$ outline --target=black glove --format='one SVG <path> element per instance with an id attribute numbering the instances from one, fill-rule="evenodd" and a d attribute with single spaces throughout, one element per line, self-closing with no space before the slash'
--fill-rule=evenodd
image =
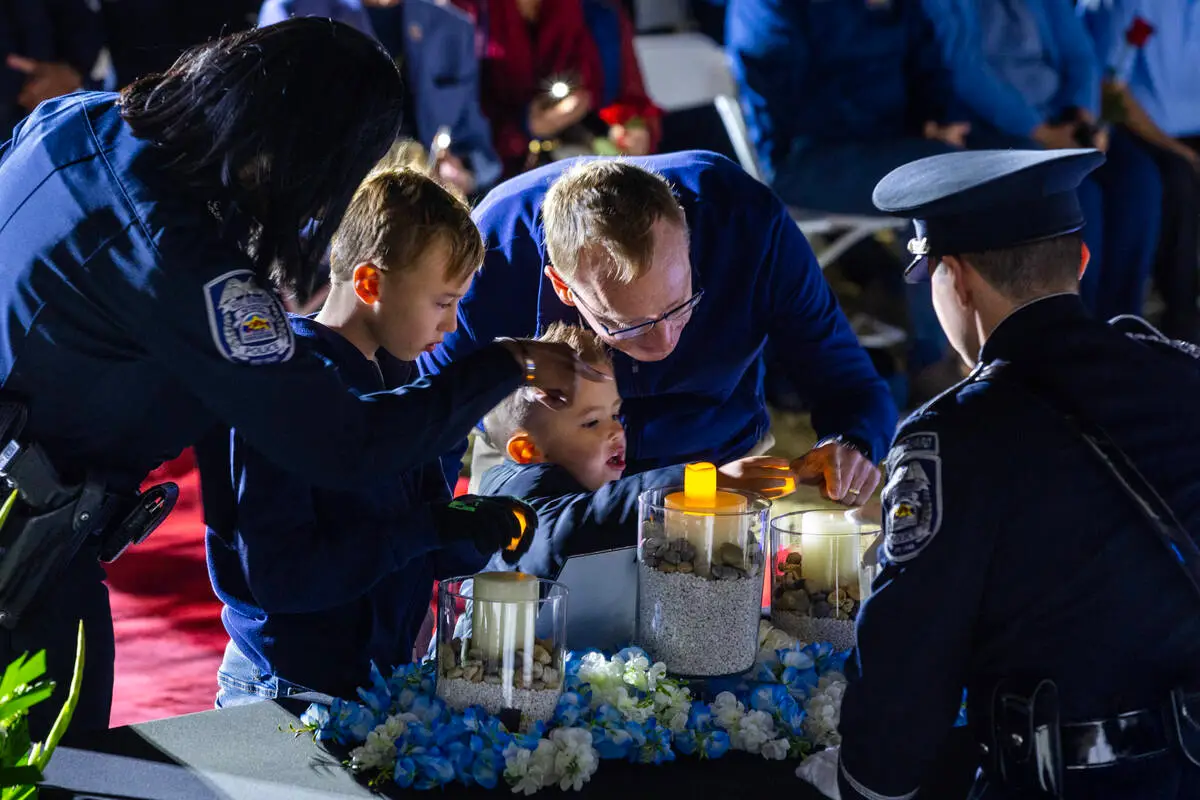
<path id="1" fill-rule="evenodd" d="M 463 495 L 444 505 L 434 505 L 432 511 L 434 523 L 440 538 L 444 541 L 470 540 L 481 553 L 489 554 L 500 550 L 505 563 L 514 564 L 528 551 L 537 527 L 537 515 L 532 507 L 514 498 L 506 497 Z"/>

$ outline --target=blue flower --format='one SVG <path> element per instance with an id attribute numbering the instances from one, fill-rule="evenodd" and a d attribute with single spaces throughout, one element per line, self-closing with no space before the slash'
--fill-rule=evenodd
<path id="1" fill-rule="evenodd" d="M 695 754 L 699 748 L 696 731 L 690 730 L 685 730 L 674 735 L 673 740 L 675 749 L 683 755 L 691 756 Z"/>
<path id="2" fill-rule="evenodd" d="M 776 683 L 779 679 L 771 664 L 760 662 L 756 662 L 747 676 L 748 680 L 752 682 L 769 683 Z"/>
<path id="3" fill-rule="evenodd" d="M 370 664 L 370 686 L 366 688 L 358 688 L 357 693 L 365 705 L 372 710 L 376 717 L 382 719 L 386 717 L 391 708 L 393 700 L 391 689 L 388 683 L 384 678 L 373 660 Z"/>
<path id="4" fill-rule="evenodd" d="M 773 715 L 785 698 L 791 699 L 787 686 L 780 684 L 761 685 L 750 693 L 749 703 L 750 707 L 756 710 L 764 711 Z"/>
<path id="5" fill-rule="evenodd" d="M 619 651 L 616 655 L 622 659 L 626 664 L 638 657 L 644 658 L 652 664 L 653 660 L 648 655 L 642 648 L 635 646 L 630 646 Z"/>
<path id="6" fill-rule="evenodd" d="M 608 704 L 602 704 L 593 711 L 593 719 L 595 723 L 604 726 L 620 726 L 624 724 L 624 718 L 618 709 Z"/>
<path id="7" fill-rule="evenodd" d="M 626 724 L 620 724 L 609 726 L 593 725 L 591 729 L 594 746 L 600 759 L 627 759 L 636 743 L 636 740 L 631 730 L 636 730 L 640 735 L 640 727 L 633 722 Z"/>
<path id="8" fill-rule="evenodd" d="M 775 718 L 778 725 L 782 728 L 798 736 L 802 734 L 802 726 L 806 713 L 795 698 L 788 693 L 779 703 L 775 711 Z"/>
<path id="9" fill-rule="evenodd" d="M 532 750 L 536 750 L 539 740 L 543 738 L 546 730 L 545 722 L 538 720 L 530 729 L 527 733 L 513 733 L 510 740 L 519 747 L 523 749 Z"/>
<path id="10" fill-rule="evenodd" d="M 410 724 L 397 742 L 398 751 L 410 753 L 420 752 L 435 745 L 435 734 L 433 730 L 426 726 Z"/>
<path id="11" fill-rule="evenodd" d="M 416 777 L 417 771 L 417 767 L 414 759 L 408 756 L 400 756 L 397 759 L 394 769 L 394 780 L 396 784 L 402 788 L 407 788 L 411 787 Z"/>
<path id="12" fill-rule="evenodd" d="M 554 714 L 553 723 L 556 727 L 578 727 L 582 721 L 586 721 L 586 717 L 589 711 L 589 704 L 579 692 L 568 691 L 561 695 Z"/>
<path id="13" fill-rule="evenodd" d="M 477 754 L 473 763 L 471 775 L 475 782 L 486 789 L 493 789 L 497 785 L 499 773 L 503 771 L 504 765 L 503 758 L 493 750 L 485 750 Z"/>
<path id="14" fill-rule="evenodd" d="M 411 713 L 415 714 L 425 725 L 434 726 L 442 722 L 447 714 L 447 706 L 439 697 L 427 695 L 418 695 L 411 707 Z"/>
<path id="15" fill-rule="evenodd" d="M 396 707 L 399 712 L 404 713 L 411 711 L 414 703 L 419 696 L 417 691 L 411 687 L 407 686 L 402 686 L 396 689 L 395 696 Z"/>
<path id="16" fill-rule="evenodd" d="M 324 705 L 315 703 L 310 705 L 300 717 L 300 722 L 304 729 L 312 730 L 316 740 L 321 741 L 333 739 L 335 734 L 332 728 L 332 719 L 329 708 Z"/>
<path id="17" fill-rule="evenodd" d="M 693 701 L 689 710 L 687 725 L 687 729 L 699 733 L 707 732 L 713 728 L 713 717 L 711 708 L 708 704 L 698 701 Z"/>
<path id="18" fill-rule="evenodd" d="M 418 779 L 415 783 L 415 789 L 429 789 L 447 785 L 456 779 L 456 772 L 454 766 L 444 755 L 432 752 L 412 757 L 418 768 Z"/>
<path id="19" fill-rule="evenodd" d="M 817 670 L 812 666 L 803 669 L 798 667 L 788 666 L 784 670 L 781 676 L 781 680 L 788 690 L 806 698 L 812 688 L 816 687 L 819 681 Z"/>
<path id="20" fill-rule="evenodd" d="M 377 723 L 375 714 L 367 707 L 357 703 L 334 698 L 330 712 L 332 718 L 330 724 L 333 739 L 339 744 L 346 744 L 362 742 Z"/>
<path id="21" fill-rule="evenodd" d="M 472 751 L 468 744 L 457 741 L 447 745 L 444 749 L 446 756 L 454 771 L 456 779 L 465 785 L 470 786 L 473 779 L 473 763 L 476 757 L 476 753 Z"/>
<path id="22" fill-rule="evenodd" d="M 479 733 L 486 747 L 498 750 L 503 750 L 512 740 L 512 735 L 507 731 L 499 720 L 490 716 L 481 726 Z"/>
<path id="23" fill-rule="evenodd" d="M 785 668 L 790 667 L 802 670 L 814 668 L 816 661 L 815 655 L 811 650 L 812 646 L 801 648 L 795 646 L 790 648 L 780 649 L 776 651 L 776 655 L 779 661 Z"/>
<path id="24" fill-rule="evenodd" d="M 730 739 L 728 733 L 722 730 L 715 730 L 704 735 L 700 744 L 701 750 L 701 757 L 707 759 L 714 759 L 719 758 L 726 754 L 730 748 Z"/>
<path id="25" fill-rule="evenodd" d="M 477 733 L 483 730 L 489 718 L 487 711 L 482 706 L 475 705 L 467 707 L 461 714 L 460 719 L 465 730 Z"/>
<path id="26" fill-rule="evenodd" d="M 634 747 L 630 754 L 630 761 L 637 763 L 658 765 L 666 761 L 674 760 L 675 754 L 671 747 L 672 741 L 672 735 L 670 730 L 657 724 L 657 721 L 652 718 L 643 726 L 638 726 L 634 723 L 628 723 L 627 727 L 635 743 Z"/>

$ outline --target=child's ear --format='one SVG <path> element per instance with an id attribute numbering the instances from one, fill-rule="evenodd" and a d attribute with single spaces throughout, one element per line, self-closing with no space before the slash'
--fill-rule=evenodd
<path id="1" fill-rule="evenodd" d="M 507 454 L 515 463 L 523 465 L 541 461 L 543 456 L 528 434 L 524 432 L 516 432 L 508 441 L 506 447 Z"/>
<path id="2" fill-rule="evenodd" d="M 544 269 L 544 273 L 549 280 L 555 293 L 564 305 L 574 306 L 575 304 L 571 290 L 556 269 L 552 264 L 548 264 Z"/>
<path id="3" fill-rule="evenodd" d="M 370 305 L 379 301 L 381 271 L 373 264 L 366 262 L 357 265 L 353 271 L 352 280 L 356 296 L 363 302 Z"/>

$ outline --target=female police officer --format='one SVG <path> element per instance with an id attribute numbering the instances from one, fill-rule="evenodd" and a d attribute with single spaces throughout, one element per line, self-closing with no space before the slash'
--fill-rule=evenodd
<path id="1" fill-rule="evenodd" d="M 367 36 L 327 20 L 301 19 L 215 41 L 185 54 L 168 72 L 135 82 L 120 95 L 82 92 L 44 103 L 18 126 L 0 161 L 0 472 L 21 492 L 22 504 L 0 533 L 0 660 L 46 647 L 50 673 L 61 682 L 70 674 L 77 620 L 84 620 L 88 650 L 82 697 L 72 731 L 107 726 L 112 687 L 113 632 L 98 554 L 110 554 L 152 523 L 155 505 L 131 516 L 137 488 L 148 472 L 218 424 L 236 428 L 257 449 L 320 485 L 344 486 L 421 463 L 457 442 L 483 414 L 525 380 L 567 403 L 573 393 L 577 362 L 566 350 L 521 342 L 498 343 L 452 371 L 393 392 L 359 397 L 346 389 L 333 369 L 294 340 L 272 286 L 305 287 L 359 182 L 396 136 L 402 107 L 400 78 L 390 58 Z M 303 435 L 314 416 L 333 429 L 324 440 Z M 44 731 L 45 716 L 33 719 L 35 737 Z"/>

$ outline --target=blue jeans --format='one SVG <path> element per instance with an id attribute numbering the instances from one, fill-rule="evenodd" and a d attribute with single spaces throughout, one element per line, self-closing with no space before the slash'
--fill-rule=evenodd
<path id="1" fill-rule="evenodd" d="M 217 673 L 218 689 L 215 700 L 215 707 L 219 709 L 243 705 L 313 691 L 305 687 L 286 681 L 271 673 L 263 673 L 231 640 L 227 645 L 223 661 Z"/>

